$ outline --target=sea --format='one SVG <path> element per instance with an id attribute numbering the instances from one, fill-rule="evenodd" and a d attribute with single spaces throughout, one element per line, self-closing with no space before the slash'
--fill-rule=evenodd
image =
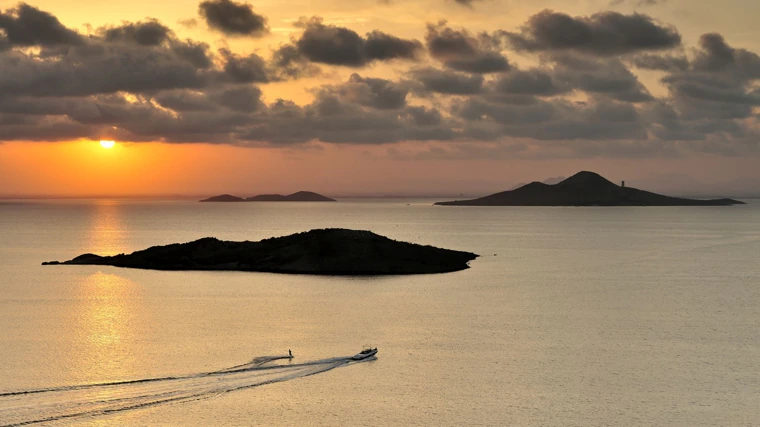
<path id="1" fill-rule="evenodd" d="M 8 200 L 0 201 L 0 425 L 163 426 L 760 426 L 760 201 L 731 207 L 440 207 L 428 199 L 341 199 L 336 203 L 198 203 L 193 200 Z M 453 273 L 409 276 L 341 277 L 234 272 L 168 272 L 97 266 L 41 266 L 42 261 L 70 259 L 84 253 L 110 255 L 211 236 L 227 240 L 258 240 L 318 228 L 366 229 L 394 239 L 480 254 L 468 269 Z M 366 345 L 379 348 L 377 356 L 359 362 L 349 359 Z"/>

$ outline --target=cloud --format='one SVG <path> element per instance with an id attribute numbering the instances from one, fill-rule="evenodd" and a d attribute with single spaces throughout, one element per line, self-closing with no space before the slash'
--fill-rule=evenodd
<path id="1" fill-rule="evenodd" d="M 553 56 L 555 66 L 553 72 L 556 80 L 567 87 L 591 94 L 605 96 L 618 101 L 627 102 L 646 102 L 654 99 L 644 85 L 640 83 L 638 79 L 620 60 L 607 58 L 601 59 L 590 58 L 564 54 Z"/>
<path id="2" fill-rule="evenodd" d="M 422 47 L 418 41 L 403 39 L 376 30 L 367 34 L 366 38 L 347 28 L 323 24 L 321 18 L 313 18 L 309 20 L 303 20 L 298 24 L 304 27 L 304 32 L 295 43 L 296 50 L 305 58 L 312 62 L 353 67 L 362 67 L 374 61 L 384 61 L 397 59 L 406 60 L 415 60 Z"/>
<path id="3" fill-rule="evenodd" d="M 483 0 L 453 0 L 456 4 L 472 9 L 474 9 L 474 3 Z"/>
<path id="4" fill-rule="evenodd" d="M 85 96 L 122 91 L 136 93 L 166 89 L 185 88 L 200 88 L 207 85 L 208 74 L 167 48 L 146 48 L 125 45 L 116 47 L 97 44 L 69 49 L 66 55 L 58 56 L 44 61 L 16 52 L 5 53 L 0 60 L 0 93 L 6 96 L 17 96 L 21 95 L 42 97 L 61 96 Z"/>
<path id="5" fill-rule="evenodd" d="M 694 69 L 697 71 L 731 73 L 736 77 L 742 79 L 760 79 L 760 57 L 753 52 L 748 51 L 744 49 L 735 49 L 727 44 L 722 35 L 714 33 L 708 33 L 701 36 L 699 42 L 702 51 L 697 53 L 694 63 Z"/>
<path id="6" fill-rule="evenodd" d="M 481 75 L 475 75 L 445 70 L 441 70 L 430 67 L 426 68 L 412 70 L 409 74 L 413 79 L 421 84 L 423 89 L 426 91 L 444 94 L 461 95 L 474 94 L 478 93 L 483 89 L 484 79 Z"/>
<path id="7" fill-rule="evenodd" d="M 257 86 L 245 86 L 232 89 L 228 89 L 212 95 L 211 99 L 215 100 L 218 104 L 237 112 L 250 113 L 262 110 L 265 106 L 262 100 L 262 92 Z"/>
<path id="8" fill-rule="evenodd" d="M 562 100 L 551 101 L 535 99 L 522 99 L 516 103 L 493 102 L 483 98 L 472 98 L 455 105 L 455 113 L 460 117 L 469 121 L 469 132 L 473 135 L 479 135 L 476 131 L 491 130 L 491 133 L 481 133 L 479 138 L 494 139 L 496 135 L 541 140 L 640 140 L 647 137 L 646 128 L 640 117 L 637 109 L 632 104 L 607 101 L 599 101 L 588 103 L 575 103 Z"/>
<path id="9" fill-rule="evenodd" d="M 303 77 L 315 77 L 321 74 L 321 69 L 317 66 L 309 62 L 309 60 L 301 54 L 296 46 L 292 44 L 285 44 L 274 50 L 272 55 L 271 66 L 274 74 L 278 75 L 278 79 L 295 79 Z"/>
<path id="10" fill-rule="evenodd" d="M 636 67 L 644 69 L 666 71 L 683 71 L 689 68 L 690 64 L 689 59 L 685 56 L 668 55 L 646 54 L 642 54 L 633 58 L 632 62 Z"/>
<path id="11" fill-rule="evenodd" d="M 382 110 L 391 109 L 399 109 L 406 106 L 406 97 L 410 89 L 404 85 L 384 79 L 363 77 L 355 73 L 350 76 L 349 81 L 339 85 L 323 87 L 321 96 L 331 95 L 336 96 L 343 100 L 356 103 L 363 106 Z"/>
<path id="12" fill-rule="evenodd" d="M 612 7 L 624 5 L 629 5 L 637 7 L 642 7 L 653 6 L 667 3 L 669 0 L 612 0 L 609 5 Z"/>
<path id="13" fill-rule="evenodd" d="M 189 29 L 193 29 L 197 27 L 198 23 L 198 22 L 195 18 L 191 18 L 189 19 L 182 19 L 177 21 L 179 25 L 185 28 Z"/>
<path id="14" fill-rule="evenodd" d="M 143 22 L 128 23 L 115 27 L 108 27 L 102 28 L 98 31 L 107 41 L 112 42 L 119 41 L 136 43 L 140 45 L 152 46 L 156 46 L 168 41 L 172 31 L 167 27 L 154 19 Z"/>
<path id="15" fill-rule="evenodd" d="M 568 92 L 570 89 L 561 87 L 556 83 L 550 71 L 537 68 L 526 70 L 513 70 L 493 82 L 493 90 L 498 93 L 503 93 L 515 95 L 533 95 L 541 97 L 546 96 L 553 96 Z"/>
<path id="16" fill-rule="evenodd" d="M 231 81 L 237 83 L 252 83 L 256 82 L 261 83 L 270 81 L 267 71 L 267 65 L 265 60 L 255 53 L 244 57 L 237 55 L 227 49 L 220 49 L 221 56 L 226 60 L 223 69 L 224 75 Z"/>
<path id="17" fill-rule="evenodd" d="M 246 3 L 240 3 L 229 0 L 206 0 L 199 4 L 199 12 L 206 22 L 209 28 L 219 31 L 229 36 L 238 36 L 261 37 L 269 33 L 269 29 L 266 16 L 256 14 L 250 4 Z"/>
<path id="18" fill-rule="evenodd" d="M 515 49 L 530 52 L 553 51 L 565 51 L 572 50 L 600 56 L 609 56 L 646 51 L 671 49 L 681 45 L 681 36 L 675 28 L 658 24 L 649 16 L 637 13 L 626 15 L 612 11 L 602 12 L 586 17 L 575 17 L 549 10 L 545 10 L 531 17 L 519 33 L 509 32 L 502 33 Z"/>
<path id="19" fill-rule="evenodd" d="M 5 34 L 5 40 L 9 45 L 28 46 L 38 45 L 43 46 L 70 45 L 81 45 L 85 39 L 75 31 L 67 28 L 53 15 L 25 3 L 20 3 L 17 7 L 8 9 L 4 12 L 0 10 L 0 28 Z"/>
<path id="20" fill-rule="evenodd" d="M 474 148 L 484 144 L 500 148 L 496 152 L 536 157 L 617 155 L 635 156 L 686 149 L 722 153 L 747 152 L 735 147 L 757 140 L 760 127 L 760 57 L 752 51 L 731 45 L 721 34 L 703 34 L 694 47 L 669 50 L 667 46 L 680 47 L 679 33 L 642 15 L 599 14 L 583 18 L 563 16 L 586 30 L 566 33 L 563 43 L 552 41 L 555 27 L 529 26 L 516 36 L 529 45 L 520 52 L 521 66 L 506 59 L 505 46 L 514 42 L 514 34 L 451 27 L 444 22 L 427 25 L 424 44 L 376 30 L 361 35 L 350 28 L 326 24 L 316 17 L 296 23 L 301 30 L 289 42 L 267 50 L 254 47 L 243 53 L 180 37 L 170 28 L 154 18 L 101 27 L 86 38 L 63 26 L 52 14 L 22 5 L 2 12 L 0 36 L 0 140 L 58 141 L 82 138 L 185 143 L 199 142 L 248 146 L 287 146 L 315 141 L 338 144 L 387 144 L 424 142 L 420 146 L 450 144 L 458 148 L 440 154 L 485 155 L 491 151 Z M 272 83 L 317 75 L 321 80 L 309 80 L 305 89 L 314 100 L 300 103 L 270 97 L 277 92 L 263 87 Z M 656 70 L 666 94 L 653 95 L 634 73 L 635 69 Z M 322 64 L 350 67 L 354 72 L 347 79 Z M 391 60 L 396 74 L 371 66 Z M 674 37 L 651 37 L 637 31 L 647 29 Z M 17 28 L 47 28 L 32 35 Z"/>
<path id="21" fill-rule="evenodd" d="M 432 57 L 442 62 L 446 67 L 460 71 L 483 74 L 501 72 L 509 70 L 510 65 L 506 57 L 497 50 L 499 43 L 492 37 L 484 33 L 477 38 L 464 29 L 455 30 L 447 26 L 445 20 L 436 24 L 428 24 L 425 38 L 428 51 Z"/>

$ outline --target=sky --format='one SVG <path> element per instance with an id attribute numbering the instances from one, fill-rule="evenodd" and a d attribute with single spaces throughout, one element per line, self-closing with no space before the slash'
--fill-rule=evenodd
<path id="1" fill-rule="evenodd" d="M 760 2 L 745 0 L 710 1 L 702 0 L 426 0 L 288 1 L 184 0 L 115 2 L 98 0 L 39 0 L 27 4 L 0 0 L 0 196 L 191 195 L 281 193 L 309 190 L 329 195 L 480 195 L 507 189 L 517 184 L 589 170 L 642 188 L 680 194 L 727 192 L 726 196 L 751 193 L 760 181 L 760 30 L 755 29 Z M 101 147 L 100 140 L 116 140 L 114 148 Z"/>

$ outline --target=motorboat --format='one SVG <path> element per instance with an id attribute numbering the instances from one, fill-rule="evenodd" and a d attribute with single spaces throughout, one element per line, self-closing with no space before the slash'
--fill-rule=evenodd
<path id="1" fill-rule="evenodd" d="M 350 358 L 353 360 L 360 360 L 376 355 L 378 351 L 377 347 L 373 348 L 369 347 L 364 349 L 363 350 Z"/>

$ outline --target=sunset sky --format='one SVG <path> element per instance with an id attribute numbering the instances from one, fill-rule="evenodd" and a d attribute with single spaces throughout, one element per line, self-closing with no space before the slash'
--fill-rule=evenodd
<path id="1" fill-rule="evenodd" d="M 514 184 L 590 170 L 656 190 L 694 192 L 701 181 L 723 191 L 743 192 L 760 182 L 760 30 L 756 30 L 760 2 L 749 0 L 603 0 L 597 1 L 455 0 L 260 1 L 249 3 L 226 0 L 111 1 L 95 0 L 40 0 L 22 4 L 0 0 L 0 196 L 193 195 L 228 193 L 247 196 L 263 192 L 317 191 L 328 195 L 419 194 L 480 194 L 507 189 Z M 116 140 L 114 148 L 101 147 L 100 140 Z"/>

